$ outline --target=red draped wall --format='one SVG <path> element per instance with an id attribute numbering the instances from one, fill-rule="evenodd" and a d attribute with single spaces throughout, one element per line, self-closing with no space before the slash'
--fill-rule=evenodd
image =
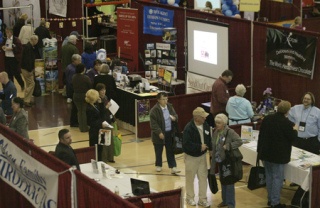
<path id="1" fill-rule="evenodd" d="M 262 23 L 254 22 L 253 49 L 253 70 L 253 89 L 254 87 L 253 96 L 253 100 L 260 101 L 262 98 L 262 93 L 267 87 L 271 87 L 273 92 L 273 96 L 277 98 L 284 99 L 290 101 L 293 105 L 301 103 L 301 98 L 305 92 L 310 91 L 314 93 L 316 100 L 320 98 L 320 91 L 318 90 L 320 81 L 320 68 L 319 64 L 320 56 L 320 42 L 319 38 L 318 38 L 317 43 L 316 59 L 313 80 L 306 78 L 302 77 L 281 72 L 273 69 L 265 68 L 266 35 L 267 27 L 280 29 L 283 30 L 291 30 L 288 28 L 286 28 L 269 25 Z M 294 32 L 307 35 L 314 35 L 317 37 L 319 37 L 319 34 L 305 31 L 301 31 L 295 30 Z M 320 106 L 319 103 L 316 102 L 316 106 Z"/>

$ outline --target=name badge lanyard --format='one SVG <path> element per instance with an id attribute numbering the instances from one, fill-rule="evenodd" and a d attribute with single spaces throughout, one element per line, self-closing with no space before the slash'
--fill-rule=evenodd
<path id="1" fill-rule="evenodd" d="M 302 111 L 301 116 L 298 130 L 304 132 L 306 127 L 306 122 L 309 115 L 312 109 L 312 107 L 311 107 L 308 113 L 308 114 L 305 119 L 305 122 L 302 122 L 302 117 L 303 113 Z"/>

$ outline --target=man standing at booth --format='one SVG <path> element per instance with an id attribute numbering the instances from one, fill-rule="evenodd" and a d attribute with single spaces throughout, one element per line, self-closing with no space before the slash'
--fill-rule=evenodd
<path id="1" fill-rule="evenodd" d="M 296 105 L 291 108 L 289 112 L 289 116 L 288 117 L 290 121 L 294 122 L 295 126 L 298 130 L 298 136 L 293 143 L 293 145 L 304 150 L 311 152 L 318 155 L 319 154 L 320 146 L 319 138 L 320 136 L 320 109 L 315 106 L 315 98 L 312 92 L 308 92 L 304 94 L 302 100 L 302 104 Z"/>
<path id="2" fill-rule="evenodd" d="M 71 166 L 75 166 L 80 172 L 80 168 L 79 163 L 74 151 L 70 145 L 72 144 L 71 134 L 68 129 L 63 129 L 58 132 L 59 142 L 56 147 L 55 152 L 56 157 L 63 161 Z"/>
<path id="3" fill-rule="evenodd" d="M 227 116 L 226 109 L 226 105 L 230 96 L 229 93 L 227 85 L 232 80 L 233 76 L 233 72 L 229 70 L 225 70 L 221 75 L 214 83 L 212 86 L 211 102 L 210 111 L 211 115 L 209 117 L 207 121 L 208 122 L 210 126 L 214 126 L 214 118 L 217 114 L 222 113 L 226 114 Z"/>

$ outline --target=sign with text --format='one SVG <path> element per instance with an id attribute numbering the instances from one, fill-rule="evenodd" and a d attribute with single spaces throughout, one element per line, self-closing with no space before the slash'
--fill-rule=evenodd
<path id="1" fill-rule="evenodd" d="M 169 10 L 161 8 L 146 6 L 144 6 L 143 21 L 143 33 L 146 34 L 161 36 L 163 35 L 163 30 L 164 28 L 173 27 L 173 20 L 174 14 L 173 10 Z"/>
<path id="2" fill-rule="evenodd" d="M 267 39 L 266 66 L 280 71 L 296 75 L 306 77 L 312 79 L 314 71 L 317 38 L 312 36 L 296 34 L 297 33 L 292 32 L 269 28 L 267 30 Z"/>
<path id="3" fill-rule="evenodd" d="M 241 11 L 245 11 L 256 12 L 260 11 L 260 0 L 241 0 L 239 4 L 239 10 Z"/>
<path id="4" fill-rule="evenodd" d="M 58 173 L 50 169 L 23 151 L 20 150 L 18 146 L 17 146 L 1 134 L 0 135 L 0 178 L 24 196 L 34 207 L 38 207 L 57 208 L 58 181 Z"/>
<path id="5" fill-rule="evenodd" d="M 139 39 L 138 34 L 138 10 L 136 9 L 124 8 L 118 8 L 117 11 L 117 39 L 118 53 L 120 56 L 119 58 L 123 59 L 127 62 L 129 71 L 138 71 L 138 45 L 139 41 L 136 41 Z"/>

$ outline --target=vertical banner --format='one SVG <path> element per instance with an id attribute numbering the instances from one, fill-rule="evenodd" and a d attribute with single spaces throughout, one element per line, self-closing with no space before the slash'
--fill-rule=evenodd
<path id="1" fill-rule="evenodd" d="M 313 77 L 315 63 L 317 38 L 313 36 L 302 35 L 292 32 L 281 30 L 269 28 L 267 30 L 267 37 L 266 66 L 280 71 L 300 76 L 306 77 L 312 79 Z"/>
<path id="2" fill-rule="evenodd" d="M 16 190 L 28 200 L 35 207 L 57 208 L 58 184 L 58 173 L 50 169 L 23 151 L 19 150 L 21 149 L 13 143 L 7 138 L 0 134 L 0 178 L 9 185 Z"/>
<path id="3" fill-rule="evenodd" d="M 150 108 L 149 99 L 144 99 L 142 100 L 137 100 L 138 119 L 139 123 L 144 122 L 146 122 L 150 121 L 150 114 L 149 116 Z"/>
<path id="4" fill-rule="evenodd" d="M 127 62 L 129 71 L 139 71 L 138 66 L 138 44 L 139 40 L 138 33 L 138 10 L 136 9 L 124 8 L 118 8 L 117 11 L 117 41 L 118 53 L 120 56 L 119 58 L 123 59 Z"/>
<path id="5" fill-rule="evenodd" d="M 173 27 L 174 14 L 173 10 L 169 10 L 155 7 L 144 6 L 143 21 L 143 33 L 146 34 L 161 36 L 163 35 L 163 29 Z"/>

